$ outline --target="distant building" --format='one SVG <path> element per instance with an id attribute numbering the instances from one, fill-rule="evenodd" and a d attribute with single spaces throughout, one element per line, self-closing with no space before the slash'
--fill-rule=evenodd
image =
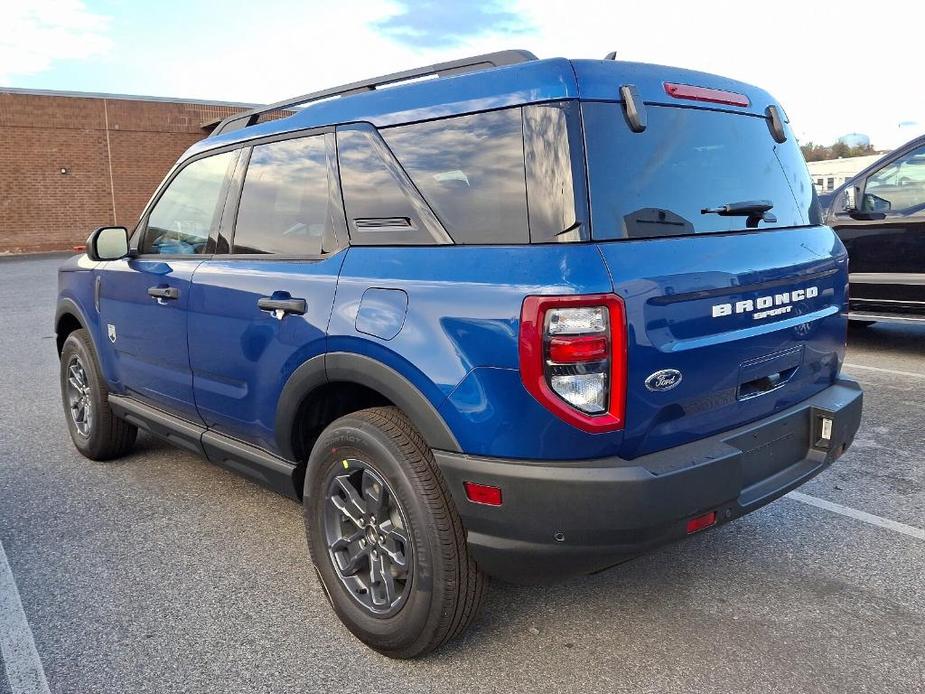
<path id="1" fill-rule="evenodd" d="M 0 253 L 68 249 L 83 242 L 95 227 L 105 225 L 134 226 L 144 205 L 180 154 L 198 140 L 207 136 L 220 119 L 249 108 L 248 104 L 107 94 L 0 88 Z"/>
<path id="2" fill-rule="evenodd" d="M 883 153 L 870 155 L 809 162 L 807 164 L 811 177 L 818 193 L 831 192 L 865 168 L 883 156 Z"/>

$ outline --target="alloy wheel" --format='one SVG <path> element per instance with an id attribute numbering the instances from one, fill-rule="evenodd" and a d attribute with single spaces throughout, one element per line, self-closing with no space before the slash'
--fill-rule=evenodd
<path id="1" fill-rule="evenodd" d="M 86 372 L 79 357 L 75 355 L 70 358 L 67 368 L 67 394 L 70 414 L 78 434 L 85 438 L 89 438 L 92 430 L 93 419 L 92 392 Z"/>
<path id="2" fill-rule="evenodd" d="M 367 463 L 356 459 L 344 459 L 329 480 L 323 514 L 323 529 L 329 555 L 338 578 L 355 601 L 375 616 L 384 617 L 393 615 L 401 608 L 410 592 L 413 573 L 413 547 L 405 516 L 394 493 L 382 476 Z"/>

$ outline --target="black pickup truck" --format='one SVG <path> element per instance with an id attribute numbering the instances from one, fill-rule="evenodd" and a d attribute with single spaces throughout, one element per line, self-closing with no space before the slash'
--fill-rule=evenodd
<path id="1" fill-rule="evenodd" d="M 834 191 L 826 203 L 825 224 L 835 229 L 849 252 L 850 266 L 850 320 L 862 322 L 891 321 L 925 323 L 925 136 L 921 136 L 887 154 Z"/>

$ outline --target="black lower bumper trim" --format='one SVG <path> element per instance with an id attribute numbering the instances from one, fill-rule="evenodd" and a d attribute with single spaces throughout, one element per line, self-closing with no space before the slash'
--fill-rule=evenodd
<path id="1" fill-rule="evenodd" d="M 843 379 L 804 402 L 757 422 L 685 445 L 630 460 L 615 458 L 580 462 L 516 461 L 435 451 L 436 460 L 447 481 L 465 526 L 470 548 L 482 568 L 489 573 L 514 582 L 540 582 L 599 570 L 686 535 L 687 519 L 716 510 L 718 523 L 726 522 L 758 508 L 806 482 L 839 457 L 851 443 L 860 424 L 863 394 L 855 381 Z M 462 483 L 468 481 L 497 486 L 503 490 L 503 504 L 497 508 L 468 502 Z M 819 437 L 819 425 L 825 417 L 832 420 L 831 435 L 823 441 Z"/>

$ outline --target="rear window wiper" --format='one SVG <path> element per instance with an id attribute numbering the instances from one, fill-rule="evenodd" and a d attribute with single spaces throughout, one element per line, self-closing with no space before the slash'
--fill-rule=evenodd
<path id="1" fill-rule="evenodd" d="M 770 200 L 752 200 L 728 203 L 714 208 L 703 208 L 700 214 L 716 214 L 720 216 L 747 216 L 746 228 L 757 228 L 759 222 L 776 223 L 778 218 L 770 212 L 774 205 Z"/>

